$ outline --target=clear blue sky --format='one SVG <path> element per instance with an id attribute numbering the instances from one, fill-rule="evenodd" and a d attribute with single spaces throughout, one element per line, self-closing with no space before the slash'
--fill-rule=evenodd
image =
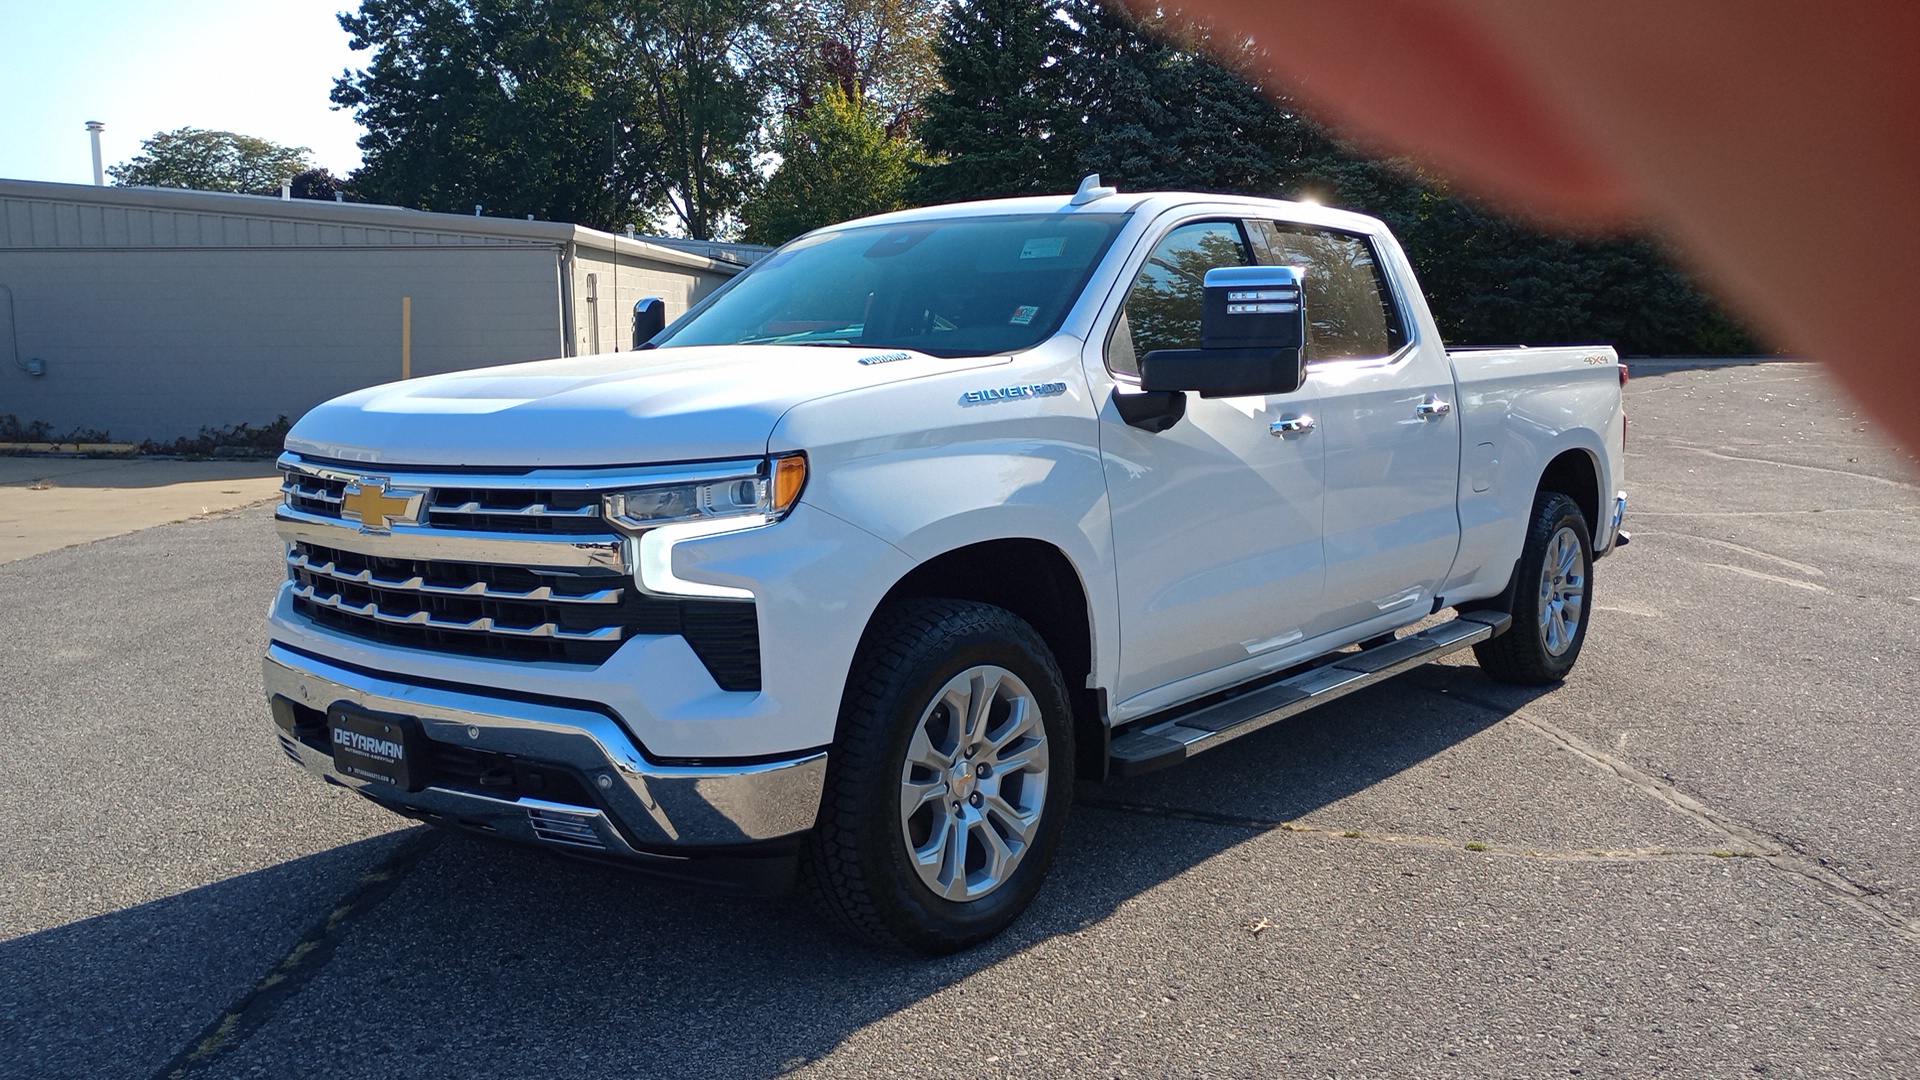
<path id="1" fill-rule="evenodd" d="M 332 111 L 328 96 L 334 79 L 348 66 L 364 66 L 370 54 L 352 52 L 334 17 L 339 10 L 357 10 L 357 0 L 0 0 L 0 178 L 90 183 L 92 179 L 86 120 L 102 120 L 104 160 L 110 166 L 138 154 L 141 141 L 158 131 L 187 126 L 231 131 L 311 148 L 313 161 L 341 175 L 358 166 L 360 129 L 348 113 Z"/>

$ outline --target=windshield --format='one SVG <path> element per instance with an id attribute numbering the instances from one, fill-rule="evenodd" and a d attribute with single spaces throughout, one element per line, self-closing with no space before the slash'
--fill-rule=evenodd
<path id="1" fill-rule="evenodd" d="M 733 344 L 791 344 L 910 349 L 940 356 L 987 355 L 1029 348 L 1056 332 L 1126 216 L 1058 213 L 965 218 L 863 227 L 801 237 L 745 272 L 703 307 L 657 340 L 661 347 Z"/>

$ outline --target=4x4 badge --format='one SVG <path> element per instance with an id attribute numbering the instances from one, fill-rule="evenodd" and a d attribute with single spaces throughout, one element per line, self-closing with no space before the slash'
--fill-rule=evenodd
<path id="1" fill-rule="evenodd" d="M 391 489 L 386 478 L 367 477 L 347 484 L 344 490 L 341 507 L 343 520 L 359 523 L 362 533 L 382 533 L 390 531 L 391 523 L 418 524 L 419 511 L 426 495 L 426 491 Z"/>

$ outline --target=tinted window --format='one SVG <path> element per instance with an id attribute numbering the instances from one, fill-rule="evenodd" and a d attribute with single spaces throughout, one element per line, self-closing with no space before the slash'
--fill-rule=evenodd
<path id="1" fill-rule="evenodd" d="M 1402 320 L 1370 242 L 1365 237 L 1284 223 L 1263 221 L 1252 223 L 1256 250 L 1262 264 L 1291 266 L 1303 269 L 1303 288 L 1308 324 L 1308 359 L 1313 360 L 1384 357 L 1398 350 L 1407 340 Z"/>
<path id="2" fill-rule="evenodd" d="M 1157 243 L 1131 288 L 1108 346 L 1108 365 L 1112 371 L 1138 375 L 1138 357 L 1156 349 L 1199 349 L 1204 274 L 1215 267 L 1248 265 L 1251 261 L 1239 225 L 1233 222 L 1201 222 L 1175 228 Z"/>
<path id="3" fill-rule="evenodd" d="M 848 229 L 799 238 L 741 275 L 707 305 L 659 339 L 662 347 L 725 344 L 804 344 L 913 349 L 943 356 L 986 355 L 1031 347 L 1057 331 L 1123 221 L 1124 215 L 1077 213 L 960 218 Z"/>

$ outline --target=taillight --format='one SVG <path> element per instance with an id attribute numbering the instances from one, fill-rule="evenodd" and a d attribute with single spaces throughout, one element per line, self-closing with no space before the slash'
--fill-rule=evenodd
<path id="1" fill-rule="evenodd" d="M 1620 385 L 1624 388 L 1627 384 L 1629 380 L 1629 370 L 1627 365 L 1623 361 L 1617 365 Z"/>

